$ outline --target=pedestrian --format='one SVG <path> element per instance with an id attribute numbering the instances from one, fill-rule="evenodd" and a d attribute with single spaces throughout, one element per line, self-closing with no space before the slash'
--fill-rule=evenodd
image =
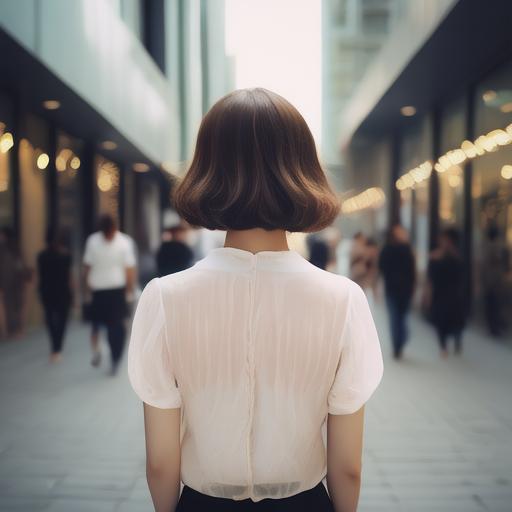
<path id="1" fill-rule="evenodd" d="M 110 214 L 103 214 L 99 220 L 99 231 L 89 236 L 86 242 L 85 251 L 83 259 L 86 286 L 91 295 L 90 312 L 90 318 L 92 322 L 91 339 L 93 354 L 91 362 L 92 366 L 99 366 L 101 359 L 101 353 L 99 345 L 99 330 L 101 326 L 106 326 L 111 358 L 111 375 L 115 375 L 122 356 L 125 342 L 125 319 L 128 315 L 127 296 L 132 294 L 135 286 L 136 259 L 133 240 L 118 230 L 115 219 Z"/>
<path id="2" fill-rule="evenodd" d="M 318 232 L 336 219 L 340 206 L 318 161 L 314 140 L 302 116 L 288 101 L 264 88 L 238 90 L 220 99 L 204 117 L 199 130 L 194 157 L 186 175 L 179 182 L 173 193 L 174 208 L 190 225 L 227 230 L 224 245 L 213 250 L 187 270 L 150 281 L 141 294 L 134 318 L 128 355 L 128 372 L 131 385 L 144 404 L 146 447 L 146 476 L 156 511 L 313 511 L 356 510 L 360 486 L 364 405 L 380 382 L 383 370 L 382 356 L 378 337 L 366 297 L 360 287 L 345 277 L 320 269 L 288 246 L 287 232 Z M 322 437 L 324 421 L 327 426 L 327 452 Z M 321 481 L 327 475 L 328 494 Z M 185 485 L 180 497 L 180 477 Z"/>
<path id="3" fill-rule="evenodd" d="M 367 255 L 366 238 L 362 232 L 358 232 L 353 236 L 350 254 L 350 278 L 362 287 L 364 287 L 367 274 L 367 267 L 366 263 Z"/>
<path id="4" fill-rule="evenodd" d="M 160 277 L 184 270 L 192 265 L 194 260 L 194 253 L 187 243 L 187 237 L 188 229 L 181 221 L 179 223 L 171 226 L 164 231 L 162 238 L 162 242 L 156 256 L 158 277 Z"/>
<path id="5" fill-rule="evenodd" d="M 40 252 L 37 258 L 37 263 L 39 287 L 39 296 L 44 310 L 46 326 L 49 334 L 51 345 L 50 362 L 61 362 L 63 343 L 72 300 L 71 256 L 64 243 L 63 234 L 53 228 L 49 228 L 46 237 L 46 248 Z"/>
<path id="6" fill-rule="evenodd" d="M 467 304 L 464 279 L 464 264 L 459 252 L 459 234 L 455 228 L 446 228 L 440 233 L 438 248 L 431 253 L 428 265 L 427 273 L 430 290 L 430 318 L 437 331 L 439 345 L 442 357 L 448 357 L 447 342 L 448 338 L 453 336 L 455 343 L 455 352 L 460 354 L 462 347 L 462 334 L 466 318 Z"/>
<path id="7" fill-rule="evenodd" d="M 390 330 L 393 347 L 393 358 L 402 359 L 403 350 L 408 338 L 407 317 L 412 301 L 415 285 L 415 258 L 405 229 L 400 224 L 394 224 L 388 232 L 387 241 L 382 250 L 379 257 L 379 269 L 383 277 L 385 290 L 385 294 L 390 326 Z"/>
<path id="8" fill-rule="evenodd" d="M 327 241 L 323 237 L 317 236 L 307 238 L 307 243 L 309 250 L 309 262 L 321 269 L 326 270 L 329 262 L 329 247 Z"/>
<path id="9" fill-rule="evenodd" d="M 365 242 L 365 262 L 366 268 L 363 288 L 367 291 L 371 291 L 372 300 L 376 302 L 378 294 L 379 272 L 378 264 L 379 258 L 379 248 L 377 243 L 374 238 L 368 237 Z"/>

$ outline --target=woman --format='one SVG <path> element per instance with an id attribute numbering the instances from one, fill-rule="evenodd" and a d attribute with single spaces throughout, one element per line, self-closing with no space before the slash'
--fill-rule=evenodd
<path id="1" fill-rule="evenodd" d="M 455 352 L 460 354 L 462 347 L 462 333 L 465 322 L 467 302 L 464 283 L 464 265 L 458 249 L 459 239 L 458 231 L 453 228 L 446 228 L 440 235 L 438 248 L 431 253 L 428 268 L 428 274 L 430 290 L 430 318 L 436 329 L 438 336 L 441 357 L 445 358 L 448 356 L 447 341 L 449 337 L 453 335 L 455 346 Z"/>
<path id="2" fill-rule="evenodd" d="M 128 368 L 131 385 L 144 403 L 147 460 L 146 475 L 156 512 L 272 510 L 287 511 L 356 511 L 360 485 L 363 407 L 381 379 L 383 367 L 379 342 L 365 295 L 359 287 L 346 278 L 321 270 L 287 246 L 286 232 L 319 232 L 336 218 L 340 207 L 320 166 L 311 134 L 300 113 L 280 95 L 259 88 L 235 91 L 218 101 L 202 120 L 193 160 L 186 176 L 174 190 L 174 207 L 190 225 L 227 231 L 224 247 L 214 249 L 189 269 L 150 282 L 142 293 L 134 319 L 128 355 Z M 322 437 L 322 427 L 327 419 L 327 457 Z M 326 475 L 330 499 L 321 481 Z M 180 497 L 180 477 L 185 485 Z"/>
<path id="3" fill-rule="evenodd" d="M 71 268 L 71 256 L 62 242 L 62 235 L 51 228 L 47 231 L 46 241 L 47 247 L 38 255 L 37 264 L 39 279 L 39 294 L 44 310 L 47 328 L 50 336 L 51 346 L 50 362 L 59 362 L 62 358 L 62 346 L 72 299 Z"/>

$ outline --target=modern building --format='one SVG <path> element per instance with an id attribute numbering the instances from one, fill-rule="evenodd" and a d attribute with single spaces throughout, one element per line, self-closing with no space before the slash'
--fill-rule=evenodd
<path id="1" fill-rule="evenodd" d="M 322 0 L 322 144 L 321 153 L 324 164 L 333 170 L 337 178 L 343 162 L 343 156 L 339 150 L 339 142 L 341 126 L 341 114 L 354 90 L 364 75 L 369 65 L 387 38 L 399 16 L 402 1 L 397 0 Z"/>
<path id="2" fill-rule="evenodd" d="M 477 306 L 476 311 L 482 311 L 478 304 L 484 302 L 489 275 L 500 274 L 503 291 L 501 304 L 505 307 L 512 288 L 511 262 L 512 242 L 512 35 L 510 29 L 512 3 L 505 0 L 485 3 L 475 0 L 416 0 L 405 3 L 400 11 L 400 18 L 347 101 L 340 117 L 341 126 L 338 147 L 344 157 L 343 180 L 346 188 L 352 189 L 355 197 L 345 209 L 345 225 L 348 230 L 362 227 L 367 233 L 380 234 L 392 223 L 401 222 L 410 232 L 418 257 L 420 271 L 425 271 L 429 250 L 436 246 L 439 230 L 445 226 L 457 227 L 462 236 L 462 251 L 465 261 L 468 289 Z"/>
<path id="3" fill-rule="evenodd" d="M 77 279 L 82 246 L 85 238 L 94 228 L 99 213 L 108 211 L 117 216 L 122 228 L 134 237 L 138 245 L 143 277 L 151 272 L 151 253 L 159 245 L 162 213 L 169 205 L 170 172 L 177 172 L 190 157 L 199 121 L 212 102 L 229 90 L 230 80 L 224 47 L 223 0 L 53 0 L 46 2 L 35 0 L 3 1 L 0 7 L 0 203 L 0 227 L 11 227 L 18 238 L 22 256 L 28 266 L 33 268 L 48 226 L 58 226 L 68 232 L 73 250 Z M 39 312 L 31 290 L 31 318 L 37 320 Z"/>

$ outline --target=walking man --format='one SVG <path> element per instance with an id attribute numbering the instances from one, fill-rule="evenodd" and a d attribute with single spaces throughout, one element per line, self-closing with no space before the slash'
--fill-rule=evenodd
<path id="1" fill-rule="evenodd" d="M 109 214 L 100 216 L 99 225 L 99 231 L 89 236 L 86 242 L 85 253 L 83 258 L 86 287 L 91 298 L 90 317 L 92 324 L 91 342 L 93 353 L 92 366 L 99 366 L 101 359 L 98 334 L 100 326 L 105 326 L 107 330 L 107 336 L 111 354 L 111 375 L 115 375 L 123 353 L 126 333 L 125 326 L 125 319 L 128 314 L 126 295 L 132 294 L 135 282 L 136 264 L 136 258 L 132 239 L 118 230 L 115 219 Z"/>
<path id="2" fill-rule="evenodd" d="M 393 358 L 401 359 L 404 346 L 408 339 L 407 324 L 407 317 L 413 296 L 415 284 L 415 258 L 405 229 L 400 225 L 396 224 L 390 229 L 387 242 L 381 252 L 379 260 L 379 268 L 384 280 L 386 300 L 389 317 L 391 335 L 393 346 Z"/>

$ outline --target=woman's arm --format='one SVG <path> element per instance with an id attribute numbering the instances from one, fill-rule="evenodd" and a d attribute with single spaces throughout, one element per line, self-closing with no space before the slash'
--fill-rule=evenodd
<path id="1" fill-rule="evenodd" d="M 160 409 L 144 403 L 144 413 L 146 448 L 146 477 L 156 512 L 174 512 L 179 499 L 180 491 L 180 427 L 181 409 Z"/>
<path id="2" fill-rule="evenodd" d="M 336 512 L 356 512 L 358 503 L 361 480 L 362 453 L 364 415 L 364 405 L 356 413 L 344 415 L 328 415 L 327 426 L 327 487 Z"/>

